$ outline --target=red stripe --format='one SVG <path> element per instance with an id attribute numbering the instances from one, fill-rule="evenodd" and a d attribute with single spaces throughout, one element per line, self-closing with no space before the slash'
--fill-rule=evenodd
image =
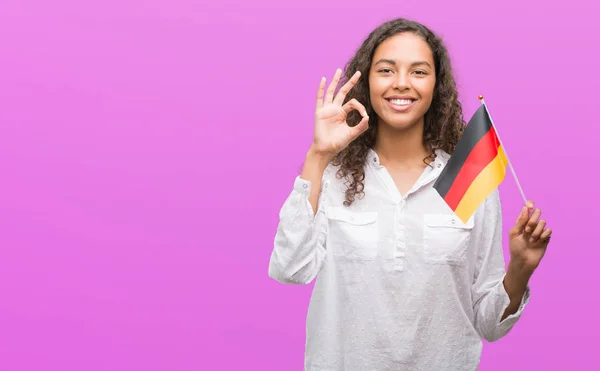
<path id="1" fill-rule="evenodd" d="M 451 209 L 455 210 L 471 184 L 482 170 L 497 156 L 500 144 L 493 126 L 480 140 L 472 150 L 463 164 L 452 185 L 448 191 L 444 199 Z"/>

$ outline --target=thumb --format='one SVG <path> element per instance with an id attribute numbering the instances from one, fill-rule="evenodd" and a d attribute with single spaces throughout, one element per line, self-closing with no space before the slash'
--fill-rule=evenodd
<path id="1" fill-rule="evenodd" d="M 355 139 L 367 130 L 369 125 L 369 116 L 366 115 L 366 112 L 365 115 L 359 123 L 350 129 L 353 141 Z"/>

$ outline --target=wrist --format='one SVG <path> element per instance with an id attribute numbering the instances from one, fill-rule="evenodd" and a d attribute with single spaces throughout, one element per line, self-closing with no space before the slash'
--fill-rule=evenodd
<path id="1" fill-rule="evenodd" d="M 306 162 L 318 164 L 322 167 L 326 167 L 333 158 L 334 154 L 325 151 L 319 150 L 311 146 L 308 151 L 305 158 Z"/>
<path id="2" fill-rule="evenodd" d="M 313 189 L 318 190 L 318 186 L 320 183 L 325 170 L 333 157 L 325 153 L 317 151 L 311 148 L 307 153 L 305 157 L 305 160 L 301 175 L 301 178 L 310 181 L 313 185 Z"/>
<path id="3" fill-rule="evenodd" d="M 515 257 L 513 257 L 509 262 L 507 269 L 507 273 L 511 273 L 512 275 L 528 279 L 532 276 L 536 268 L 535 266 L 532 266 L 525 261 Z"/>
<path id="4" fill-rule="evenodd" d="M 508 265 L 505 277 L 505 287 L 509 293 L 509 294 L 514 293 L 520 295 L 522 291 L 524 291 L 526 286 L 528 285 L 529 281 L 533 274 L 534 270 L 520 262 L 511 260 Z"/>
<path id="5" fill-rule="evenodd" d="M 529 283 L 529 280 L 531 276 L 531 272 L 528 270 L 524 270 L 518 267 L 511 267 L 509 263 L 509 266 L 503 282 L 504 288 L 510 299 L 511 303 L 512 309 L 515 309 L 515 305 L 520 302 L 524 294 Z"/>
<path id="6" fill-rule="evenodd" d="M 511 261 L 508 266 L 506 274 L 503 281 L 504 288 L 509 298 L 510 302 L 503 314 L 502 319 L 503 320 L 509 316 L 517 312 L 519 308 L 527 289 L 532 272 L 519 264 Z"/>

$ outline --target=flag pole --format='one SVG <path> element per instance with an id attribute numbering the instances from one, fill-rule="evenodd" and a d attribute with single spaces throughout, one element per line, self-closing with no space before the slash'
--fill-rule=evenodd
<path id="1" fill-rule="evenodd" d="M 486 109 L 488 116 L 493 127 L 497 134 L 497 137 L 503 149 L 505 154 L 508 161 L 508 165 L 516 182 L 518 188 L 522 197 L 523 201 L 526 206 L 527 202 L 527 198 L 526 198 L 522 188 L 514 170 L 512 163 L 509 158 L 507 153 L 506 148 L 503 144 L 497 129 L 494 124 L 486 104 L 482 95 L 480 95 L 478 99 L 482 102 L 481 103 Z"/>

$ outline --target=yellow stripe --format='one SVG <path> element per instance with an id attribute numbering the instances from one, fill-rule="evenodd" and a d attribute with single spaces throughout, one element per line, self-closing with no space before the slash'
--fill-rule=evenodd
<path id="1" fill-rule="evenodd" d="M 502 146 L 499 146 L 497 155 L 480 173 L 471 184 L 454 212 L 465 224 L 469 219 L 473 215 L 477 208 L 494 189 L 498 187 L 503 180 L 506 174 L 506 168 L 508 161 Z"/>

